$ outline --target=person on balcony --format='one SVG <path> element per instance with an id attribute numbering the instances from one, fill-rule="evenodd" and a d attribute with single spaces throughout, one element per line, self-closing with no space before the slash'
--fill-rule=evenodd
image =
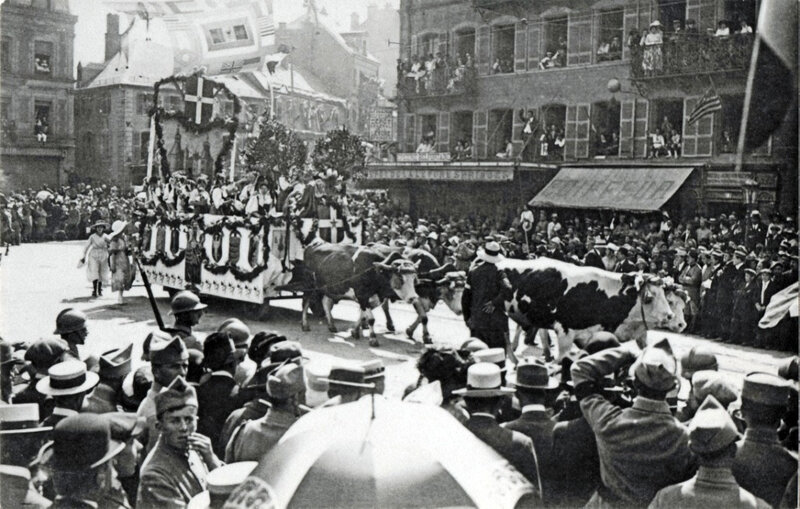
<path id="1" fill-rule="evenodd" d="M 694 36 L 699 35 L 699 31 L 696 25 L 696 21 L 693 19 L 687 19 L 686 22 L 686 34 L 692 36 Z"/>
<path id="2" fill-rule="evenodd" d="M 496 156 L 501 159 L 513 159 L 513 145 L 510 139 L 506 138 L 504 143 L 504 147 L 505 147 L 503 151 L 497 153 Z"/>
<path id="3" fill-rule="evenodd" d="M 752 28 L 749 24 L 744 18 L 740 18 L 739 23 L 740 27 L 738 33 L 741 34 L 750 34 L 754 33 Z"/>
<path id="4" fill-rule="evenodd" d="M 555 61 L 553 57 L 553 51 L 547 51 L 546 56 L 541 59 L 539 65 L 539 69 L 544 70 L 549 69 L 555 66 Z"/>
<path id="5" fill-rule="evenodd" d="M 714 34 L 715 37 L 726 37 L 730 36 L 730 30 L 727 21 L 723 20 L 719 20 L 716 31 Z"/>
<path id="6" fill-rule="evenodd" d="M 675 129 L 671 129 L 670 133 L 670 137 L 668 141 L 667 152 L 667 157 L 673 157 L 678 158 L 681 150 L 681 134 L 676 131 Z"/>
<path id="7" fill-rule="evenodd" d="M 644 71 L 647 76 L 651 76 L 656 73 L 660 72 L 663 68 L 663 58 L 662 54 L 663 38 L 662 26 L 660 21 L 656 20 L 649 24 L 649 30 L 639 44 L 644 47 L 644 51 L 642 65 Z"/>
<path id="8" fill-rule="evenodd" d="M 657 132 L 650 134 L 651 140 L 650 149 L 650 153 L 648 158 L 658 158 L 659 156 L 667 154 L 665 139 L 660 128 L 655 131 Z"/>

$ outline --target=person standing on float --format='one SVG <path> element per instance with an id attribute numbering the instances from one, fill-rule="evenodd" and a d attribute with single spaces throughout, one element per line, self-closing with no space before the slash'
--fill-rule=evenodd
<path id="1" fill-rule="evenodd" d="M 93 231 L 89 238 L 81 260 L 81 265 L 86 264 L 87 278 L 93 285 L 93 290 L 92 297 L 102 296 L 102 285 L 110 280 L 109 253 L 109 248 L 110 238 L 104 233 L 108 225 L 102 221 L 98 221 L 90 227 Z"/>

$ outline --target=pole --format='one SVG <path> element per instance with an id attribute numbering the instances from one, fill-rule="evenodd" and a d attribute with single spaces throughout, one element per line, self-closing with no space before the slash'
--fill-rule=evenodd
<path id="1" fill-rule="evenodd" d="M 155 142 L 155 115 L 152 115 L 150 121 L 150 126 L 148 147 L 147 168 L 147 178 L 149 182 L 152 176 L 153 165 L 153 161 Z"/>
<path id="2" fill-rule="evenodd" d="M 231 152 L 230 170 L 230 174 L 229 179 L 232 183 L 235 179 L 235 164 L 237 153 L 237 142 L 238 138 L 234 132 L 233 144 Z"/>
<path id="3" fill-rule="evenodd" d="M 154 316 L 160 330 L 165 330 L 165 326 L 159 310 L 155 300 L 149 280 L 146 274 L 143 270 L 138 257 L 133 257 L 139 270 L 143 281 Z"/>

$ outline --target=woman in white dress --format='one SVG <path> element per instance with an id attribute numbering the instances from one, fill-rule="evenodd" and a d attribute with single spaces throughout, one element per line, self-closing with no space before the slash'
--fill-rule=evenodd
<path id="1" fill-rule="evenodd" d="M 104 233 L 108 225 L 104 221 L 100 221 L 91 226 L 93 233 L 90 235 L 81 260 L 81 264 L 86 264 L 87 279 L 93 283 L 93 290 L 92 297 L 102 296 L 102 283 L 108 283 L 110 278 L 109 257 L 109 237 Z"/>
<path id="2" fill-rule="evenodd" d="M 128 222 L 117 220 L 112 225 L 112 230 L 110 236 L 109 251 L 110 255 L 109 262 L 110 268 L 112 275 L 111 281 L 112 291 L 118 293 L 117 304 L 123 304 L 123 291 L 129 290 L 132 284 L 134 275 L 130 258 L 130 252 L 125 231 Z"/>

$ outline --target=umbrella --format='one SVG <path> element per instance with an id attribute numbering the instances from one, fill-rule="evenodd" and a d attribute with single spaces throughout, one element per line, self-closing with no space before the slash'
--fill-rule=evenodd
<path id="1" fill-rule="evenodd" d="M 228 499 L 225 507 L 383 507 L 470 507 L 503 508 L 532 506 L 538 499 L 534 486 L 496 452 L 476 437 L 447 412 L 438 407 L 384 399 L 378 396 L 339 406 L 315 410 L 299 419 L 273 449 L 263 457 L 251 475 Z"/>
<path id="2" fill-rule="evenodd" d="M 37 193 L 36 198 L 36 199 L 40 201 L 44 201 L 48 199 L 53 198 L 53 194 L 46 190 L 42 190 Z"/>

